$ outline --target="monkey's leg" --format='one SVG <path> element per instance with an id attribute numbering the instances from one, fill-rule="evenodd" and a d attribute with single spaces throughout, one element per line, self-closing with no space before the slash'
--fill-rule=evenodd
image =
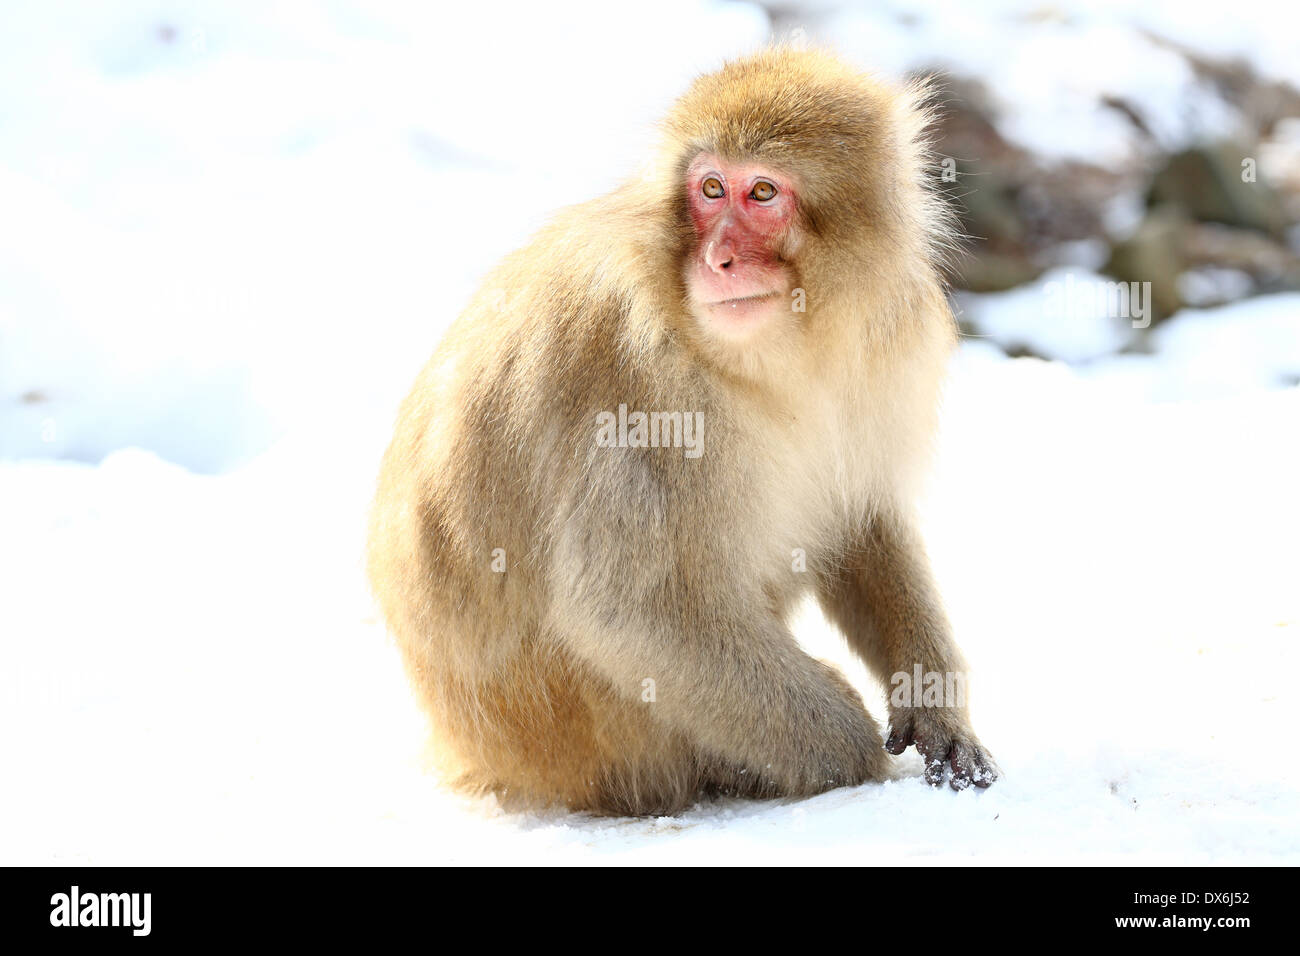
<path id="1" fill-rule="evenodd" d="M 841 556 L 838 570 L 820 580 L 819 597 L 828 615 L 839 625 L 854 650 L 887 687 L 891 686 L 889 752 L 900 755 L 913 742 L 924 758 L 926 780 L 935 786 L 941 783 L 947 766 L 951 767 L 951 786 L 959 791 L 973 784 L 985 788 L 997 779 L 996 764 L 971 730 L 965 698 L 967 666 L 951 635 L 951 630 L 935 587 L 920 538 L 908 521 L 896 515 L 881 513 Z"/>
<path id="2" fill-rule="evenodd" d="M 887 776 L 888 766 L 877 727 L 851 686 L 834 669 L 805 655 L 781 622 L 766 609 L 753 615 L 729 614 L 721 606 L 713 616 L 674 614 L 671 588 L 656 601 L 660 623 L 650 630 L 605 619 L 603 628 L 585 628 L 570 639 L 572 650 L 606 677 L 624 697 L 641 701 L 652 719 L 690 739 L 700 751 L 700 764 L 713 770 L 703 783 L 706 788 L 758 796 L 808 795 Z M 650 613 L 625 617 L 624 621 L 655 621 Z M 696 620 L 694 628 L 671 626 L 670 621 Z"/>

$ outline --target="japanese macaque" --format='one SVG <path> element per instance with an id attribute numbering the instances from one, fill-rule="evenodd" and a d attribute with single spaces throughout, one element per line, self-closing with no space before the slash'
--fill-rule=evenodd
<path id="1" fill-rule="evenodd" d="M 796 797 L 889 777 L 891 754 L 915 743 L 932 784 L 989 786 L 995 766 L 971 730 L 963 700 L 894 694 L 887 743 L 848 680 L 799 648 L 786 623 L 797 603 L 811 591 L 877 677 L 965 674 L 915 529 L 912 501 L 932 443 L 942 378 L 957 336 L 940 277 L 950 218 L 928 182 L 924 90 L 887 88 L 825 53 L 777 48 L 745 58 L 697 80 L 672 108 L 649 170 L 608 195 L 564 212 L 495 270 L 436 351 L 406 399 L 382 467 L 370 538 L 369 571 L 380 607 L 435 731 L 436 749 L 456 781 L 516 806 L 548 804 L 607 814 L 667 814 L 711 795 Z"/>

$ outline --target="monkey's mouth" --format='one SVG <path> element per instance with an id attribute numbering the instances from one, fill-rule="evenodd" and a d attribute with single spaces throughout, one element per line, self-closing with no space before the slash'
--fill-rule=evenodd
<path id="1" fill-rule="evenodd" d="M 779 292 L 766 292 L 707 303 L 707 307 L 711 309 L 721 309 L 739 311 L 747 311 L 755 306 L 775 300 L 780 294 Z"/>
<path id="2" fill-rule="evenodd" d="M 715 329 L 727 336 L 739 335 L 746 338 L 768 322 L 780 308 L 778 302 L 782 293 L 773 291 L 731 298 L 708 303 L 706 309 L 707 317 Z"/>

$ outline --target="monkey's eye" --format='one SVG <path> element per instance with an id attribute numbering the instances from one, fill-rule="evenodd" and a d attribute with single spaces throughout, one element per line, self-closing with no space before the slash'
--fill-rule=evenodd
<path id="1" fill-rule="evenodd" d="M 777 192 L 776 187 L 770 183 L 765 181 L 757 181 L 751 192 L 751 198 L 761 202 L 765 202 L 773 198 Z"/>
<path id="2" fill-rule="evenodd" d="M 715 177 L 707 177 L 702 184 L 702 192 L 707 198 L 714 199 L 724 196 L 724 189 L 722 183 Z"/>

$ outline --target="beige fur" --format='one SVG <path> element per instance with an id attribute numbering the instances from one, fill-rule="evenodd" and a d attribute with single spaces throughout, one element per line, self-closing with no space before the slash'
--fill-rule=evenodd
<path id="1" fill-rule="evenodd" d="M 944 366 L 956 336 L 941 285 L 939 258 L 949 239 L 945 209 L 927 185 L 921 92 L 886 88 L 822 53 L 772 49 L 697 80 L 664 122 L 664 148 L 650 171 L 607 196 L 567 211 L 495 270 L 437 350 L 406 400 L 382 468 L 370 540 L 371 583 L 434 727 L 438 749 L 456 780 L 522 804 L 552 803 L 607 813 L 673 813 L 709 793 L 800 795 L 883 777 L 888 766 L 876 725 L 841 675 L 800 651 L 784 621 L 799 597 L 815 587 L 853 645 L 883 678 L 918 661 L 929 667 L 961 667 L 908 518 L 911 496 L 927 457 Z M 717 340 L 687 306 L 682 275 L 694 241 L 682 189 L 683 169 L 701 150 L 771 164 L 802 183 L 800 223 L 786 250 L 808 306 L 744 347 Z M 676 448 L 597 448 L 595 416 L 622 403 L 633 409 L 704 413 L 704 454 L 692 460 Z M 984 758 L 961 711 L 930 714 L 911 708 L 893 715 L 896 729 L 934 759 Z M 805 549 L 809 574 L 792 572 L 791 551 Z M 505 549 L 506 572 L 491 569 L 497 549 Z M 654 680 L 654 701 L 642 700 L 645 679 Z"/>

